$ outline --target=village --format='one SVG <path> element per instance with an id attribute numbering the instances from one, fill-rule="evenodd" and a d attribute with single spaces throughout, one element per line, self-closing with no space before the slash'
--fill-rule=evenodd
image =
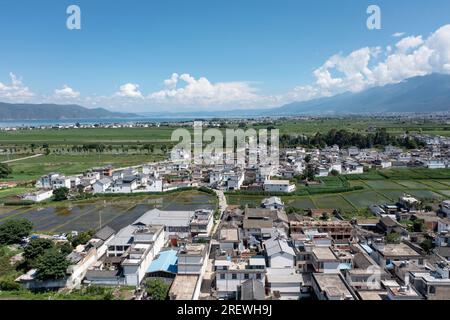
<path id="1" fill-rule="evenodd" d="M 201 188 L 218 198 L 218 210 L 199 209 L 182 211 L 151 209 L 130 224 L 116 231 L 107 225 L 99 229 L 67 255 L 69 265 L 63 277 L 43 280 L 35 267 L 15 280 L 28 290 L 70 290 L 86 286 L 133 287 L 132 299 L 156 299 L 147 285 L 152 281 L 160 284 L 166 291 L 162 298 L 174 300 L 287 300 L 309 299 L 330 300 L 438 300 L 450 298 L 450 200 L 444 200 L 437 206 L 425 206 L 422 200 L 405 192 L 393 203 L 372 203 L 367 209 L 371 216 L 365 219 L 344 219 L 339 208 L 306 208 L 302 211 L 290 212 L 283 200 L 284 195 L 294 194 L 306 185 L 320 184 L 320 178 L 363 174 L 369 170 L 396 168 L 411 168 L 444 169 L 450 166 L 450 142 L 448 138 L 422 136 L 425 148 L 407 151 L 398 147 L 388 146 L 383 149 L 340 148 L 336 145 L 318 149 L 297 148 L 280 150 L 279 164 L 250 165 L 244 164 L 205 165 L 192 163 L 190 152 L 175 149 L 170 160 L 127 168 L 99 167 L 74 176 L 50 173 L 36 180 L 36 191 L 21 195 L 23 201 L 44 203 L 53 197 L 55 192 L 64 190 L 68 199 L 78 194 L 105 195 L 147 194 L 171 192 L 188 188 Z M 255 194 L 263 197 L 257 206 L 227 203 L 228 194 Z M 52 235 L 37 234 L 21 239 L 24 247 L 41 237 L 59 243 L 68 242 L 69 234 Z M 260 154 L 260 150 L 247 147 L 247 154 Z M 74 230 L 73 237 L 84 230 Z"/>

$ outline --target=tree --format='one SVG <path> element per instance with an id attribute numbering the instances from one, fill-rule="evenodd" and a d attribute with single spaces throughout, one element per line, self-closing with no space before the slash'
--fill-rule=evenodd
<path id="1" fill-rule="evenodd" d="M 63 188 L 59 188 L 55 190 L 54 189 L 53 195 L 54 193 L 54 201 L 60 201 L 67 200 L 69 193 L 69 189 L 66 187 L 61 187 Z"/>
<path id="2" fill-rule="evenodd" d="M 396 244 L 400 243 L 401 235 L 395 232 L 392 232 L 386 235 L 386 242 L 389 244 Z"/>
<path id="3" fill-rule="evenodd" d="M 71 244 L 75 249 L 78 245 L 82 244 L 83 245 L 87 243 L 92 237 L 92 235 L 95 233 L 92 231 L 84 231 L 86 232 L 81 232 L 76 236 L 71 239 Z"/>
<path id="4" fill-rule="evenodd" d="M 169 289 L 169 285 L 162 280 L 160 279 L 150 279 L 146 282 L 145 287 L 146 291 L 148 295 L 151 300 L 166 300 Z"/>
<path id="5" fill-rule="evenodd" d="M 66 271 L 70 264 L 70 262 L 66 259 L 66 255 L 54 248 L 46 251 L 38 258 L 36 266 L 37 272 L 37 278 L 40 280 L 55 280 L 62 279 L 66 277 Z"/>
<path id="6" fill-rule="evenodd" d="M 20 243 L 23 237 L 27 237 L 31 232 L 33 228 L 33 224 L 29 221 L 25 219 L 14 219 L 10 220 L 7 220 L 4 224 L 0 225 L 0 244 L 15 244 Z"/>
<path id="7" fill-rule="evenodd" d="M 54 244 L 52 240 L 48 239 L 39 238 L 35 239 L 32 239 L 27 245 L 24 250 L 24 257 L 26 260 L 27 266 L 32 268 L 36 266 L 36 259 L 45 253 L 45 251 L 54 248 Z"/>
<path id="8" fill-rule="evenodd" d="M 337 170 L 333 169 L 334 170 L 331 170 L 330 174 L 333 176 L 339 176 L 339 172 Z"/>
<path id="9" fill-rule="evenodd" d="M 302 178 L 311 181 L 315 180 L 316 170 L 312 164 L 308 164 L 303 173 L 303 174 Z"/>
<path id="10" fill-rule="evenodd" d="M 305 156 L 304 160 L 307 164 L 308 163 L 311 161 L 311 154 L 310 156 L 309 154 Z"/>
<path id="11" fill-rule="evenodd" d="M 427 239 L 423 241 L 420 245 L 421 247 L 426 253 L 430 253 L 433 248 L 433 241 L 431 239 Z"/>
<path id="12" fill-rule="evenodd" d="M 0 178 L 3 179 L 7 178 L 12 172 L 12 171 L 11 167 L 7 164 L 4 163 L 0 163 Z"/>
<path id="13" fill-rule="evenodd" d="M 73 248 L 70 242 L 66 242 L 58 246 L 59 249 L 63 254 L 68 255 L 73 251 Z"/>
<path id="14" fill-rule="evenodd" d="M 413 231 L 416 232 L 423 232 L 424 230 L 424 220 L 420 219 L 416 219 L 415 221 L 414 219 L 413 226 Z"/>
<path id="15" fill-rule="evenodd" d="M 329 216 L 327 212 L 323 212 L 321 216 L 320 220 L 324 221 L 328 221 L 329 220 Z"/>

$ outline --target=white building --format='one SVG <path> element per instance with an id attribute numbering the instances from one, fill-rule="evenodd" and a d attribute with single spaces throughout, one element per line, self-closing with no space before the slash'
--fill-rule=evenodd
<path id="1" fill-rule="evenodd" d="M 276 268 L 268 268 L 266 276 L 267 280 L 268 288 L 272 296 L 278 296 L 282 300 L 298 300 L 301 296 L 302 292 L 303 278 L 301 274 L 297 272 L 295 268 L 286 268 L 282 269 Z"/>
<path id="2" fill-rule="evenodd" d="M 208 251 L 209 247 L 204 244 L 184 244 L 180 249 L 177 255 L 178 259 L 178 274 L 188 274 L 203 275 L 205 270 L 208 258 Z"/>
<path id="3" fill-rule="evenodd" d="M 266 180 L 264 183 L 264 191 L 267 192 L 293 193 L 296 189 L 296 186 L 292 184 L 287 180 Z"/>
<path id="4" fill-rule="evenodd" d="M 96 193 L 106 193 L 106 190 L 110 187 L 112 183 L 111 179 L 107 178 L 104 178 L 97 181 L 93 184 L 93 192 Z"/>
<path id="5" fill-rule="evenodd" d="M 26 201 L 40 202 L 48 199 L 52 197 L 53 195 L 53 190 L 41 190 L 34 192 L 23 195 L 22 199 Z"/>
<path id="6" fill-rule="evenodd" d="M 295 253 L 292 247 L 288 244 L 287 240 L 280 237 L 274 237 L 276 238 L 271 238 L 263 242 L 267 256 L 268 260 L 268 264 L 270 268 L 290 268 L 294 267 L 295 263 Z"/>
<path id="7" fill-rule="evenodd" d="M 215 260 L 214 265 L 214 270 L 216 274 L 216 287 L 219 298 L 235 298 L 241 285 L 248 280 L 253 279 L 259 281 L 263 284 L 265 283 L 265 273 L 266 271 L 264 257 L 254 257 L 244 261 L 238 261 L 234 262 L 230 260 Z"/>

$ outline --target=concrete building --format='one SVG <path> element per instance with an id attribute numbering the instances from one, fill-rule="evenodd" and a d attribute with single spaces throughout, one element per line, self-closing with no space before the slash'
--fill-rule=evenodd
<path id="1" fill-rule="evenodd" d="M 304 283 L 303 277 L 301 273 L 297 272 L 296 268 L 286 268 L 282 269 L 278 268 L 267 268 L 266 280 L 268 289 L 271 295 L 282 300 L 297 300 L 301 298 L 302 294 L 302 287 Z"/>
<path id="2" fill-rule="evenodd" d="M 312 287 L 314 292 L 316 296 L 319 300 L 357 300 L 357 299 L 352 289 L 350 288 L 341 274 L 321 274 L 313 273 L 312 278 Z"/>
<path id="3" fill-rule="evenodd" d="M 284 193 L 291 193 L 295 191 L 297 187 L 293 184 L 291 184 L 289 180 L 265 180 L 263 186 L 265 192 Z"/>
<path id="4" fill-rule="evenodd" d="M 267 240 L 263 243 L 266 253 L 268 262 L 268 266 L 273 269 L 280 268 L 290 268 L 294 267 L 295 263 L 295 257 L 296 255 L 293 248 L 288 244 L 287 240 L 280 237 L 274 237 Z"/>
<path id="5" fill-rule="evenodd" d="M 22 196 L 22 199 L 26 201 L 41 202 L 51 198 L 53 195 L 53 190 L 39 190 L 39 191 L 28 193 Z"/>
<path id="6" fill-rule="evenodd" d="M 243 285 L 243 283 L 249 280 L 255 280 L 265 284 L 265 273 L 266 271 L 264 257 L 255 257 L 244 261 L 218 260 L 216 259 L 214 263 L 214 270 L 216 274 L 216 287 L 218 298 L 237 298 L 239 287 Z"/>

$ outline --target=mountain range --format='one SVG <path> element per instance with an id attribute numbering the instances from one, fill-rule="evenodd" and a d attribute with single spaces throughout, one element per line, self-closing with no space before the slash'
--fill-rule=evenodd
<path id="1" fill-rule="evenodd" d="M 399 83 L 376 87 L 355 93 L 348 92 L 330 97 L 321 98 L 302 102 L 295 102 L 276 108 L 218 111 L 202 111 L 169 113 L 165 112 L 153 112 L 140 114 L 112 112 L 102 108 L 89 109 L 78 105 L 34 104 L 20 104 L 0 103 L 0 121 L 11 120 L 50 120 L 73 119 L 141 118 L 143 117 L 158 118 L 227 117 L 289 116 L 300 115 L 328 115 L 361 114 L 406 113 L 421 113 L 450 112 L 450 75 L 437 74 L 410 78 Z"/>
<path id="2" fill-rule="evenodd" d="M 78 105 L 39 104 L 13 104 L 0 102 L 0 121 L 15 120 L 52 120 L 75 119 L 96 119 L 119 118 L 126 118 L 139 117 L 138 115 L 130 113 L 126 113 L 112 112 L 102 108 L 89 109 Z"/>

